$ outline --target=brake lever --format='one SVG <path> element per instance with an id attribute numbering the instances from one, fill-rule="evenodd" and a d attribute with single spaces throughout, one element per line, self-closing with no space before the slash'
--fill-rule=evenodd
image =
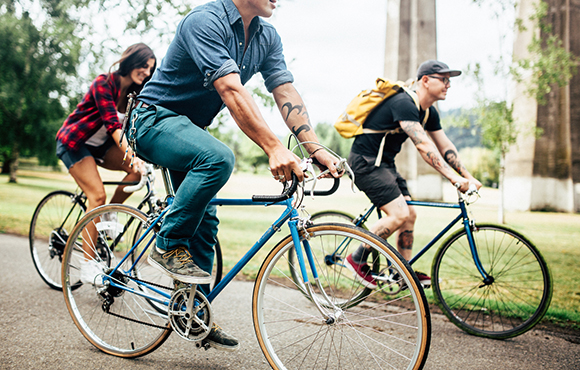
<path id="1" fill-rule="evenodd" d="M 316 175 L 313 165 L 313 160 L 310 158 L 306 158 L 301 162 L 300 166 L 302 171 L 307 174 L 309 173 L 312 176 L 308 178 L 305 178 L 304 182 L 306 183 L 311 181 L 313 182 L 311 190 L 311 198 L 314 199 L 314 189 L 318 180 L 318 178 Z"/>

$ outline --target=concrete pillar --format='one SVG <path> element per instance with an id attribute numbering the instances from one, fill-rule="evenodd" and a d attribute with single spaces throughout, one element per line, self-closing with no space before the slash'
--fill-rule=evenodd
<path id="1" fill-rule="evenodd" d="M 580 108 L 571 106 L 571 96 L 580 97 L 580 86 L 572 81 L 571 85 L 560 88 L 553 86 L 551 92 L 546 96 L 547 104 L 539 105 L 534 99 L 527 97 L 525 84 L 518 86 L 513 90 L 514 116 L 519 124 L 524 127 L 516 148 L 512 148 L 506 160 L 505 207 L 509 210 L 554 210 L 570 212 L 579 210 L 580 186 L 574 186 L 580 182 L 580 176 L 574 180 L 574 173 L 580 175 L 580 162 L 573 163 L 573 154 L 580 161 L 579 136 Z M 570 0 L 546 0 L 549 6 L 548 19 L 554 31 L 559 33 L 565 47 L 578 55 L 580 43 L 580 27 L 576 24 L 572 26 L 571 18 L 580 20 L 580 12 L 577 7 L 570 7 Z M 527 48 L 535 32 L 536 36 L 540 32 L 529 24 L 526 31 L 517 35 L 514 46 L 514 60 L 529 57 Z M 519 6 L 519 18 L 527 22 L 534 9 L 534 0 L 521 0 Z M 536 139 L 529 132 L 534 126 L 543 129 L 543 135 Z M 576 32 L 571 32 L 571 27 L 575 28 Z M 576 50 L 571 49 L 572 44 Z"/>
<path id="2" fill-rule="evenodd" d="M 384 77 L 391 79 L 396 79 L 405 81 L 411 78 L 416 78 L 416 70 L 423 61 L 437 58 L 436 49 L 436 13 L 435 0 L 387 0 L 387 16 Z M 421 158 L 413 144 L 407 139 L 396 159 L 397 168 L 401 175 L 406 178 L 411 194 L 418 199 L 442 199 L 443 194 L 442 189 L 443 180 L 439 173 L 433 169 Z"/>
<path id="3" fill-rule="evenodd" d="M 505 164 L 504 197 L 504 205 L 507 210 L 525 211 L 530 209 L 532 188 L 533 165 L 535 142 L 535 137 L 529 133 L 531 128 L 535 127 L 537 119 L 537 105 L 535 100 L 528 95 L 526 90 L 531 76 L 526 76 L 524 82 L 511 87 L 508 99 L 513 103 L 513 116 L 515 121 L 520 127 L 522 131 L 528 131 L 527 135 L 520 135 L 515 146 L 511 147 L 507 155 Z M 517 17 L 524 21 L 525 31 L 517 33 L 514 40 L 513 60 L 529 57 L 527 47 L 538 30 L 533 28 L 529 18 L 534 13 L 534 5 L 532 1 L 522 0 L 519 4 Z"/>
<path id="4" fill-rule="evenodd" d="M 574 204 L 574 212 L 580 212 L 580 104 L 570 103 L 570 128 L 572 179 L 573 184 Z M 570 0 L 569 25 L 569 30 L 570 39 L 569 43 L 571 52 L 575 55 L 580 55 L 580 0 Z M 580 73 L 577 73 L 572 79 L 569 86 L 570 92 L 570 102 L 580 102 Z"/>

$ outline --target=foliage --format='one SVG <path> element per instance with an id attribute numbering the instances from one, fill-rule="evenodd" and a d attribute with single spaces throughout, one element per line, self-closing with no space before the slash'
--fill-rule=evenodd
<path id="1" fill-rule="evenodd" d="M 460 150 L 459 152 L 462 162 L 471 174 L 480 181 L 485 186 L 497 188 L 499 183 L 500 162 L 499 157 L 499 152 L 491 150 L 487 148 L 479 147 L 468 147 Z"/>
<path id="2" fill-rule="evenodd" d="M 0 128 L 4 134 L 0 136 L 0 147 L 4 155 L 4 162 L 7 158 L 11 164 L 10 181 L 16 181 L 16 168 L 20 154 L 39 156 L 44 164 L 56 164 L 54 135 L 65 114 L 61 99 L 65 98 L 68 90 L 67 78 L 75 74 L 79 58 L 81 40 L 72 34 L 75 28 L 75 21 L 71 19 L 57 0 L 43 0 L 40 4 L 44 10 L 43 17 L 34 18 L 23 8 L 19 2 L 3 1 L 0 7 L 0 81 Z"/>
<path id="3" fill-rule="evenodd" d="M 525 82 L 525 76 L 531 75 L 528 85 L 528 94 L 536 99 L 539 104 L 547 104 L 546 97 L 551 91 L 554 86 L 562 87 L 567 85 L 572 77 L 576 72 L 580 59 L 572 53 L 568 51 L 559 35 L 555 33 L 552 26 L 549 22 L 548 5 L 546 1 L 542 0 L 536 4 L 534 14 L 529 18 L 535 28 L 539 28 L 540 33 L 534 33 L 531 43 L 527 46 L 530 56 L 516 61 L 510 71 L 516 82 Z M 519 31 L 523 33 L 526 29 L 523 20 L 517 20 L 516 24 Z"/>
<path id="4" fill-rule="evenodd" d="M 458 150 L 465 148 L 482 146 L 481 139 L 481 128 L 475 124 L 476 117 L 473 111 L 463 111 L 461 108 L 449 111 L 440 113 L 442 127 L 443 127 L 447 136 L 451 140 Z"/>
<path id="5" fill-rule="evenodd" d="M 341 157 L 345 158 L 348 157 L 354 139 L 346 139 L 341 136 L 336 130 L 332 124 L 326 123 L 319 123 L 315 126 L 315 130 L 319 140 L 322 144 L 326 146 L 336 153 Z"/>

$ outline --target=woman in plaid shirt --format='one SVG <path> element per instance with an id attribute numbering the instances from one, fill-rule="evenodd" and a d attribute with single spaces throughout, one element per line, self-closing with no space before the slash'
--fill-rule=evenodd
<path id="1" fill-rule="evenodd" d="M 142 162 L 135 157 L 135 166 L 130 167 L 130 161 L 122 161 L 128 146 L 125 138 L 120 142 L 122 127 L 121 123 L 124 117 L 128 100 L 127 95 L 132 92 L 138 93 L 149 79 L 156 66 L 156 59 L 152 50 L 146 44 L 138 43 L 126 49 L 119 60 L 110 67 L 119 64 L 116 71 L 99 75 L 93 82 L 90 88 L 73 113 L 69 115 L 57 134 L 57 155 L 67 167 L 71 175 L 88 198 L 87 212 L 106 203 L 106 195 L 103 183 L 97 169 L 97 165 L 109 170 L 123 171 L 127 174 L 122 181 L 132 182 L 140 179 L 139 169 Z M 83 268 L 88 274 L 81 273 L 81 281 L 94 284 L 94 274 L 90 273 L 96 263 L 90 258 Z M 125 186 L 118 186 L 109 203 L 122 203 L 131 195 L 122 191 Z M 88 257 L 94 257 L 94 252 L 86 251 Z"/>

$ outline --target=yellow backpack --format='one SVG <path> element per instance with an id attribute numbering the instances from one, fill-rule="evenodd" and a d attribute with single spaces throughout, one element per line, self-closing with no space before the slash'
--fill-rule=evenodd
<path id="1" fill-rule="evenodd" d="M 382 102 L 386 99 L 402 91 L 404 91 L 410 95 L 414 101 L 418 109 L 420 110 L 419 100 L 415 92 L 408 88 L 410 84 L 400 81 L 395 82 L 381 78 L 377 78 L 375 88 L 361 91 L 347 106 L 346 110 L 340 115 L 334 124 L 334 126 L 341 136 L 345 138 L 351 138 L 363 134 L 369 134 L 386 133 L 381 142 L 375 165 L 379 166 L 381 161 L 386 135 L 403 132 L 401 128 L 389 130 L 375 130 L 364 128 L 363 125 L 370 112 Z M 424 125 L 428 120 L 429 110 L 427 110 L 422 123 Z"/>

